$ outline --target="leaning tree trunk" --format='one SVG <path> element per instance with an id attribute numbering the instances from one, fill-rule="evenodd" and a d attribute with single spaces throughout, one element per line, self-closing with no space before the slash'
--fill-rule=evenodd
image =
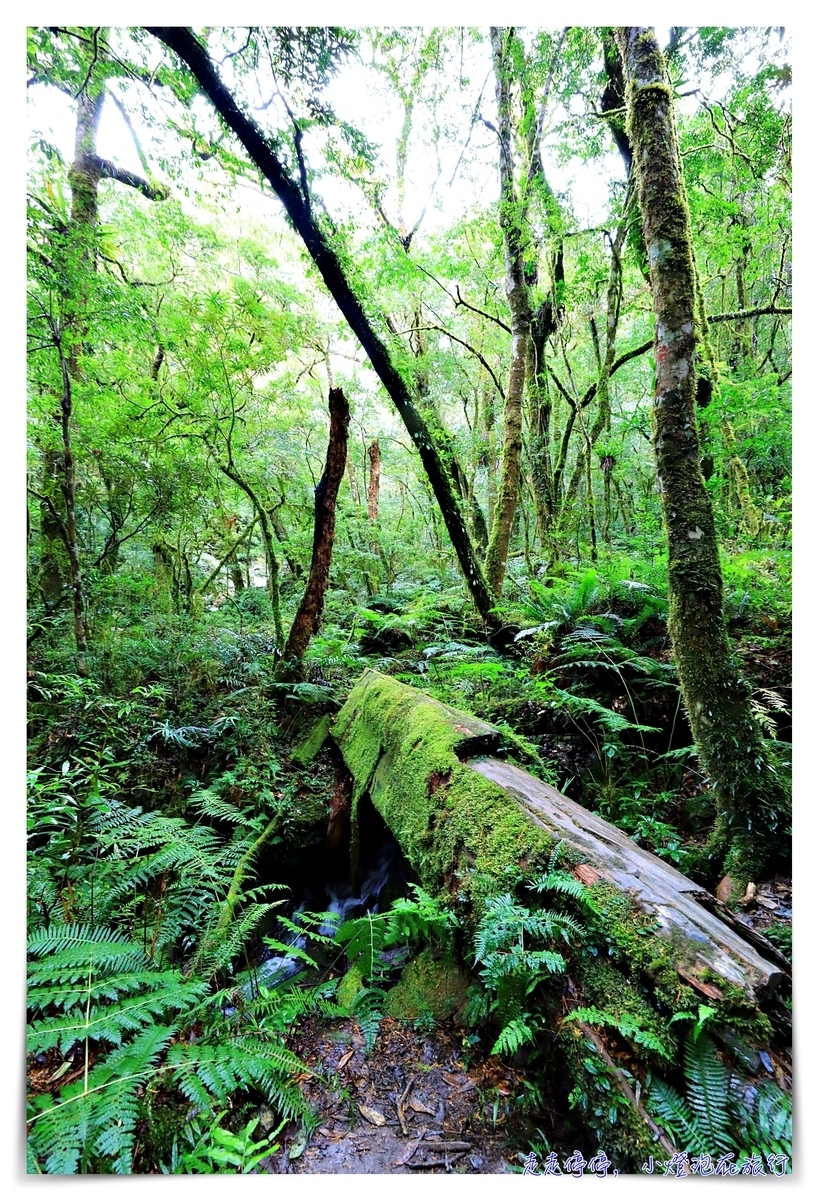
<path id="1" fill-rule="evenodd" d="M 694 321 L 695 283 L 689 215 L 677 142 L 672 97 L 663 56 L 651 29 L 621 26 L 615 33 L 627 84 L 628 122 L 654 301 L 656 381 L 654 403 L 654 442 L 668 547 L 669 628 L 685 706 L 700 758 L 716 794 L 718 819 L 710 845 L 710 857 L 723 856 L 725 871 L 746 880 L 770 862 L 788 820 L 786 791 L 766 753 L 760 729 L 751 711 L 749 687 L 739 676 L 729 646 L 722 609 L 722 581 L 712 508 L 700 467 L 695 410 L 696 381 Z"/>
<path id="2" fill-rule="evenodd" d="M 312 558 L 307 583 L 291 628 L 283 658 L 283 668 L 287 673 L 300 674 L 304 655 L 310 639 L 317 630 L 329 578 L 334 540 L 337 496 L 346 465 L 348 433 L 350 414 L 348 403 L 341 388 L 330 388 L 329 395 L 330 428 L 325 467 L 315 493 L 315 510 Z"/>
<path id="3" fill-rule="evenodd" d="M 508 634 L 494 610 L 494 599 L 476 555 L 451 479 L 433 437 L 416 404 L 406 379 L 366 310 L 362 298 L 354 291 L 342 262 L 313 212 L 311 195 L 305 184 L 301 185 L 285 170 L 272 145 L 255 122 L 240 110 L 232 93 L 224 84 L 206 50 L 189 29 L 181 27 L 146 27 L 187 65 L 226 126 L 231 129 L 278 196 L 339 309 L 368 356 L 373 367 L 397 409 L 417 449 L 475 606 L 494 640 L 508 640 Z"/>

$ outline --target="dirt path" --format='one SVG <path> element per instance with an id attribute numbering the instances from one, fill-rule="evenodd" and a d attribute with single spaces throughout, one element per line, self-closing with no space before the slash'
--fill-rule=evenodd
<path id="1" fill-rule="evenodd" d="M 301 1076 L 302 1090 L 322 1115 L 322 1122 L 302 1151 L 298 1126 L 289 1127 L 281 1150 L 271 1163 L 271 1172 L 299 1174 L 324 1173 L 504 1173 L 521 1164 L 518 1152 L 526 1147 L 514 1144 L 514 1098 L 521 1090 L 520 1075 L 494 1058 L 481 1059 L 465 1069 L 459 1035 L 444 1026 L 422 1034 L 406 1023 L 387 1018 L 383 1020 L 373 1049 L 367 1056 L 362 1035 L 355 1021 L 341 1021 L 330 1028 L 316 1019 L 305 1022 L 290 1045 L 306 1064 L 322 1072 L 328 1085 L 313 1076 Z"/>

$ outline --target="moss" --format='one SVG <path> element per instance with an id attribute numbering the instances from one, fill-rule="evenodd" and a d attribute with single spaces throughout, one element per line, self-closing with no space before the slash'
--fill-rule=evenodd
<path id="1" fill-rule="evenodd" d="M 672 1059 L 676 1049 L 676 1041 L 668 1026 L 667 1019 L 659 1014 L 640 992 L 635 985 L 610 963 L 596 959 L 584 959 L 578 966 L 576 977 L 582 989 L 584 1006 L 590 1004 L 610 1015 L 614 1023 L 621 1018 L 628 1018 L 637 1024 L 638 1028 L 656 1039 L 662 1046 L 666 1057 Z M 639 1042 L 630 1042 L 635 1053 L 646 1059 L 655 1058 L 657 1051 L 645 1049 Z"/>
<path id="2" fill-rule="evenodd" d="M 358 966 L 353 965 L 346 973 L 339 983 L 336 995 L 338 1003 L 346 1009 L 350 1009 L 356 998 L 365 986 L 362 974 Z"/>
<path id="3" fill-rule="evenodd" d="M 488 727 L 388 677 L 368 670 L 353 690 L 332 728 L 354 781 L 353 806 L 368 792 L 427 891 L 456 893 L 471 910 L 507 880 L 507 871 L 545 867 L 554 840 L 529 820 L 501 788 L 461 763 L 455 749 L 474 742 Z"/>
<path id="4" fill-rule="evenodd" d="M 305 740 L 301 742 L 291 755 L 293 761 L 299 765 L 306 766 L 317 756 L 329 734 L 332 718 L 330 714 L 325 714 L 316 723 Z"/>
<path id="5" fill-rule="evenodd" d="M 437 957 L 431 949 L 427 948 L 409 962 L 404 969 L 399 983 L 388 992 L 385 1005 L 386 1012 L 391 1016 L 407 1020 L 415 1020 L 421 1017 L 430 1016 L 436 1020 L 444 1020 L 463 1008 L 467 998 L 468 979 L 457 963 L 449 956 Z"/>

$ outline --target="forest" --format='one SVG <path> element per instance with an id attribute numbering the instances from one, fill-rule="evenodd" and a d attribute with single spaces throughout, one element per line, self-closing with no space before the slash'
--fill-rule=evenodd
<path id="1" fill-rule="evenodd" d="M 791 45 L 784 27 L 50 27 L 27 29 L 27 928 L 26 1141 L 29 1174 L 287 1174 L 784 1175 L 792 1172 L 791 595 Z"/>

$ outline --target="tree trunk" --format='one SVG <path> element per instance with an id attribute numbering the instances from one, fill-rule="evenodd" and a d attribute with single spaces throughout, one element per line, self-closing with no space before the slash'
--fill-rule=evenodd
<path id="1" fill-rule="evenodd" d="M 753 1005 L 780 982 L 787 963 L 776 949 L 723 910 L 715 896 L 705 893 L 675 868 L 633 842 L 625 833 L 522 769 L 492 756 L 502 737 L 497 728 L 376 671 L 366 670 L 350 693 L 331 730 L 353 778 L 352 819 L 367 795 L 397 840 L 424 887 L 435 893 L 456 888 L 465 924 L 477 924 L 487 891 L 507 890 L 510 868 L 533 874 L 548 862 L 555 846 L 562 846 L 561 867 L 571 870 L 598 898 L 611 945 L 619 949 L 616 959 L 659 981 L 678 973 L 674 985 L 688 984 L 710 999 L 731 987 Z"/>
<path id="2" fill-rule="evenodd" d="M 368 519 L 374 526 L 378 519 L 380 480 L 380 449 L 377 437 L 372 442 L 368 448 L 368 454 L 370 469 L 367 496 L 367 505 Z"/>
<path id="3" fill-rule="evenodd" d="M 63 571 L 65 544 L 63 533 L 64 527 L 53 507 L 54 489 L 59 480 L 61 468 L 61 457 L 55 450 L 44 450 L 42 461 L 42 492 L 43 498 L 40 502 L 40 586 L 43 603 L 48 613 L 53 612 L 61 601 L 65 584 Z"/>
<path id="4" fill-rule="evenodd" d="M 234 590 L 234 595 L 240 594 L 245 588 L 245 582 L 239 561 L 234 550 L 227 559 L 227 564 L 229 568 Z"/>
<path id="5" fill-rule="evenodd" d="M 669 626 L 683 698 L 700 758 L 715 790 L 719 818 L 710 845 L 711 856 L 726 854 L 723 867 L 738 878 L 751 878 L 770 862 L 786 825 L 788 804 L 785 790 L 765 752 L 760 728 L 751 713 L 749 687 L 739 676 L 728 643 L 722 609 L 722 580 L 711 504 L 700 469 L 695 410 L 696 387 L 694 317 L 695 288 L 689 216 L 677 144 L 672 97 L 662 54 L 651 29 L 620 27 L 615 32 L 627 83 L 628 117 L 656 318 L 655 342 L 656 382 L 654 405 L 654 442 L 668 547 Z"/>
<path id="6" fill-rule="evenodd" d="M 96 137 L 104 96 L 101 85 L 89 82 L 78 97 L 77 118 L 75 134 L 75 157 L 70 170 L 71 208 L 70 230 L 76 247 L 76 260 L 73 266 L 79 277 L 66 307 L 64 326 L 73 324 L 71 342 L 66 351 L 61 336 L 58 347 L 62 377 L 60 416 L 63 451 L 62 475 L 60 485 L 65 511 L 66 543 L 69 561 L 78 674 L 87 675 L 86 651 L 87 647 L 82 576 L 76 530 L 76 475 L 71 439 L 71 423 L 73 408 L 72 385 L 81 379 L 82 342 L 86 332 L 87 278 L 93 267 L 93 234 L 97 219 L 99 173 L 96 167 Z"/>
<path id="7" fill-rule="evenodd" d="M 225 124 L 232 130 L 275 191 L 321 275 L 326 286 L 361 345 L 399 413 L 421 459 L 474 603 L 490 634 L 501 641 L 507 639 L 501 622 L 493 611 L 494 600 L 476 556 L 453 486 L 430 432 L 413 399 L 410 388 L 369 316 L 360 297 L 354 292 L 339 257 L 313 214 L 310 196 L 287 173 L 258 126 L 239 109 L 234 98 L 222 82 L 204 47 L 186 27 L 151 27 L 147 30 L 172 49 L 192 72 Z"/>
<path id="8" fill-rule="evenodd" d="M 347 462 L 347 471 L 352 499 L 356 507 L 360 507 L 360 494 L 352 460 L 349 456 Z"/>
<path id="9" fill-rule="evenodd" d="M 510 67 L 503 44 L 503 31 L 492 26 L 491 35 L 496 85 L 499 130 L 501 194 L 500 203 L 500 224 L 503 235 L 507 296 L 511 314 L 512 350 L 505 404 L 503 446 L 499 492 L 486 555 L 486 578 L 492 592 L 498 599 L 501 594 L 513 522 L 519 494 L 522 445 L 522 408 L 531 324 L 531 315 L 524 272 L 522 222 L 523 211 L 514 186 L 510 82 Z"/>
<path id="10" fill-rule="evenodd" d="M 267 511 L 253 488 L 239 473 L 231 460 L 226 466 L 216 459 L 218 468 L 239 487 L 251 501 L 261 527 L 267 563 L 267 590 L 273 611 L 273 622 L 277 647 L 283 646 L 284 642 L 280 605 L 279 564 L 275 551 L 272 531 Z"/>
<path id="11" fill-rule="evenodd" d="M 276 508 L 274 507 L 269 510 L 270 521 L 275 535 L 282 547 L 282 551 L 293 578 L 297 580 L 302 578 L 304 571 L 301 565 L 289 549 L 289 536 Z"/>
<path id="12" fill-rule="evenodd" d="M 315 493 L 315 512 L 312 557 L 307 584 L 291 628 L 284 655 L 284 667 L 289 672 L 300 674 L 302 661 L 310 639 L 317 630 L 329 578 L 335 531 L 336 504 L 339 487 L 345 471 L 350 413 L 348 403 L 341 388 L 331 388 L 329 392 L 330 429 L 325 467 Z"/>

